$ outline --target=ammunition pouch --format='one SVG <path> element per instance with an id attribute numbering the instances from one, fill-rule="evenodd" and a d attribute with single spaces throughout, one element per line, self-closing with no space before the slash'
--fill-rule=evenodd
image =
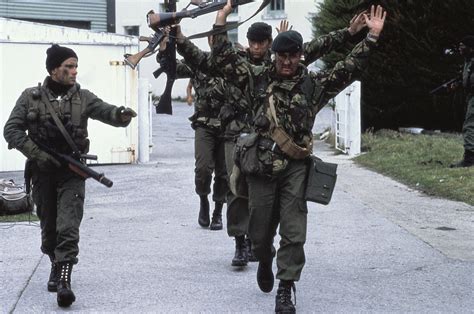
<path id="1" fill-rule="evenodd" d="M 236 144 L 234 150 L 234 161 L 244 175 L 260 175 L 265 173 L 264 168 L 262 164 L 259 159 L 258 146 L 259 134 L 254 132 L 249 134 L 247 133 L 242 133 L 237 139 Z"/>
<path id="2" fill-rule="evenodd" d="M 307 181 L 305 196 L 305 200 L 314 202 L 325 205 L 329 204 L 335 187 L 337 176 L 336 172 L 337 170 L 337 164 L 324 162 L 319 158 L 311 154 L 308 159 L 309 163 Z"/>
<path id="3" fill-rule="evenodd" d="M 205 116 L 201 116 L 199 112 L 195 112 L 192 116 L 188 118 L 191 122 L 191 126 L 195 131 L 197 127 L 220 128 L 221 126 L 221 121 L 217 118 L 213 118 Z"/>
<path id="4" fill-rule="evenodd" d="M 233 107 L 230 105 L 225 105 L 221 107 L 218 117 L 220 120 L 223 127 L 227 126 L 228 123 L 234 119 L 235 113 Z"/>

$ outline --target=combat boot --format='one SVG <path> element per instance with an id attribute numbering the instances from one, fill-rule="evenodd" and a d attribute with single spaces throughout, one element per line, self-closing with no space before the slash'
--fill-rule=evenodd
<path id="1" fill-rule="evenodd" d="M 71 276 L 73 264 L 69 262 L 59 262 L 59 278 L 57 288 L 57 302 L 60 307 L 69 307 L 75 300 L 75 296 L 71 288 Z"/>
<path id="2" fill-rule="evenodd" d="M 221 230 L 223 229 L 222 218 L 222 213 L 223 203 L 221 202 L 215 202 L 215 208 L 213 212 L 211 224 L 210 222 L 210 230 Z"/>
<path id="3" fill-rule="evenodd" d="M 247 251 L 248 257 L 248 261 L 251 262 L 257 262 L 258 260 L 254 254 L 252 250 L 252 246 L 251 241 L 247 236 L 246 241 Z"/>
<path id="4" fill-rule="evenodd" d="M 247 249 L 246 247 L 245 236 L 236 236 L 235 239 L 235 254 L 231 264 L 233 266 L 246 266 L 248 262 Z"/>
<path id="5" fill-rule="evenodd" d="M 264 262 L 260 261 L 258 266 L 257 273 L 257 282 L 259 287 L 262 292 L 268 293 L 272 291 L 273 290 L 274 282 L 274 275 L 272 271 L 272 260 L 269 262 Z"/>
<path id="6" fill-rule="evenodd" d="M 295 304 L 296 306 L 296 289 L 293 281 L 287 281 L 281 280 L 278 288 L 276 298 L 275 313 L 282 314 L 291 314 L 296 313 Z M 295 295 L 295 303 L 292 302 L 291 297 L 291 292 L 292 288 Z"/>
<path id="7" fill-rule="evenodd" d="M 58 265 L 55 261 L 54 258 L 55 257 L 50 255 L 49 257 L 51 262 L 51 269 L 49 279 L 47 283 L 47 290 L 50 292 L 55 292 L 57 291 L 58 277 Z"/>
<path id="8" fill-rule="evenodd" d="M 207 196 L 208 195 L 200 195 L 200 208 L 198 222 L 201 227 L 209 227 L 210 222 L 209 211 L 209 202 Z"/>
<path id="9" fill-rule="evenodd" d="M 464 155 L 462 160 L 456 163 L 450 165 L 450 168 L 469 167 L 474 166 L 474 152 L 466 150 L 465 149 Z"/>

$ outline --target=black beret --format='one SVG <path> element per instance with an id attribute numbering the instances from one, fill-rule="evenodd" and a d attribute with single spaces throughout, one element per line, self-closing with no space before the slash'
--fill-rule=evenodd
<path id="1" fill-rule="evenodd" d="M 272 51 L 277 52 L 286 52 L 293 53 L 298 52 L 303 50 L 303 38 L 299 32 L 292 30 L 290 30 L 285 32 L 279 33 L 274 40 L 272 46 Z"/>
<path id="2" fill-rule="evenodd" d="M 472 35 L 467 35 L 469 36 L 465 36 L 460 42 L 464 44 L 464 45 L 469 47 L 474 48 L 474 36 Z"/>
<path id="3" fill-rule="evenodd" d="M 48 48 L 46 52 L 47 56 L 46 61 L 46 67 L 47 71 L 51 74 L 51 71 L 56 68 L 60 66 L 64 61 L 72 57 L 78 59 L 78 58 L 75 52 L 71 49 L 66 47 L 62 47 L 56 44 L 54 44 L 49 48 Z"/>
<path id="4" fill-rule="evenodd" d="M 263 22 L 256 22 L 251 25 L 248 30 L 247 34 L 247 38 L 250 40 L 254 41 L 261 42 L 267 39 L 270 40 L 272 39 L 272 27 L 269 25 Z"/>

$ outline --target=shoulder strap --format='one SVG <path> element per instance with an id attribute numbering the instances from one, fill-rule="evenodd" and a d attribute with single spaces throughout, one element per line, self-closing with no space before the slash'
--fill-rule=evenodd
<path id="1" fill-rule="evenodd" d="M 67 131 L 62 123 L 58 117 L 55 111 L 50 102 L 47 98 L 43 90 L 41 94 L 42 99 L 45 104 L 47 109 L 51 115 L 56 125 L 59 129 L 61 133 L 68 143 L 69 145 L 73 150 L 73 154 L 80 154 L 80 152 L 78 148 Z"/>

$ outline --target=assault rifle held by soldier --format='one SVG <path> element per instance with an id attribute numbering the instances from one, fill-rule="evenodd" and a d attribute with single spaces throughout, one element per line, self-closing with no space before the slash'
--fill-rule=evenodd
<path id="1" fill-rule="evenodd" d="M 104 173 L 99 173 L 95 171 L 81 162 L 72 157 L 68 155 L 59 153 L 39 141 L 35 141 L 39 148 L 49 154 L 62 164 L 68 167 L 72 171 L 84 179 L 91 178 L 108 187 L 112 187 L 113 181 L 105 177 Z M 79 157 L 82 159 L 97 160 L 97 156 L 83 154 Z"/>
<path id="2" fill-rule="evenodd" d="M 441 92 L 441 91 L 448 90 L 461 83 L 462 82 L 462 78 L 461 75 L 450 80 L 431 90 L 430 93 L 431 95 L 435 95 Z"/>
<path id="3" fill-rule="evenodd" d="M 125 59 L 125 63 L 135 69 L 141 59 L 155 53 L 157 48 L 164 36 L 163 27 L 179 23 L 184 18 L 195 18 L 199 16 L 220 10 L 226 5 L 226 1 L 213 1 L 191 0 L 187 7 L 183 10 L 179 12 L 174 12 L 156 13 L 152 10 L 147 13 L 147 20 L 148 26 L 154 30 L 155 32 L 153 36 L 149 37 L 140 36 L 139 41 L 146 41 L 150 44 L 145 49 L 136 54 L 132 55 L 128 54 L 124 55 Z M 233 0 L 233 7 L 253 2 L 255 0 Z M 197 6 L 197 8 L 190 10 L 186 10 L 191 4 Z"/>

